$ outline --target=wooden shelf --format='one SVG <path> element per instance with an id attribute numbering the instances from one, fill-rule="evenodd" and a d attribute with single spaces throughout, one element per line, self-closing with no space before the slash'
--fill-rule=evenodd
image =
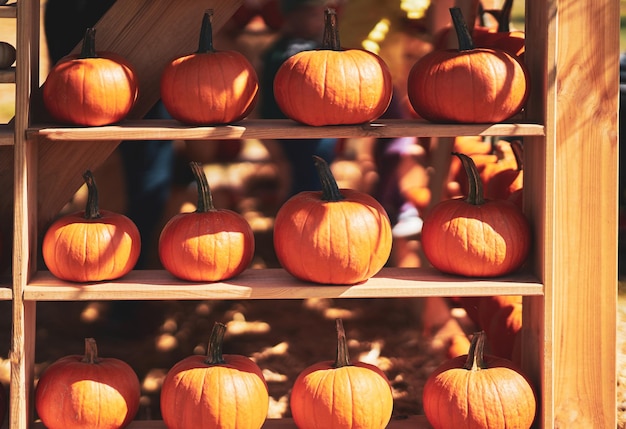
<path id="1" fill-rule="evenodd" d="M 386 268 L 365 283 L 354 285 L 320 285 L 298 281 L 284 270 L 279 269 L 250 269 L 228 281 L 212 283 L 192 283 L 178 280 L 165 271 L 156 270 L 134 271 L 123 278 L 114 282 L 80 284 L 61 281 L 47 271 L 38 271 L 24 289 L 24 300 L 35 301 L 97 300 L 176 300 L 225 299 L 278 299 L 333 298 L 366 298 L 383 297 L 392 298 L 433 296 L 488 295 L 543 295 L 543 285 L 531 275 L 525 273 L 494 279 L 473 279 L 443 275 L 431 268 Z"/>
<path id="2" fill-rule="evenodd" d="M 15 67 L 11 67 L 7 69 L 0 69 L 0 83 L 15 83 L 16 75 L 16 71 Z"/>
<path id="3" fill-rule="evenodd" d="M 97 127 L 64 127 L 43 124 L 31 126 L 27 131 L 27 138 L 38 136 L 55 141 L 133 140 L 165 140 L 172 139 L 193 140 L 216 139 L 276 139 L 299 138 L 325 138 L 329 137 L 340 138 L 365 137 L 387 138 L 411 135 L 419 136 L 448 137 L 464 135 L 529 136 L 542 136 L 545 128 L 540 124 L 526 123 L 472 124 L 435 124 L 419 120 L 391 119 L 380 120 L 365 124 L 352 125 L 311 127 L 286 119 L 271 120 L 255 119 L 246 119 L 236 124 L 219 126 L 188 126 L 174 120 L 129 120 L 116 125 Z"/>
<path id="4" fill-rule="evenodd" d="M 16 18 L 17 16 L 17 3 L 11 3 L 13 4 L 0 6 L 0 18 Z"/>
<path id="5" fill-rule="evenodd" d="M 9 146 L 14 145 L 14 128 L 12 124 L 0 124 L 0 146 Z"/>
<path id="6" fill-rule="evenodd" d="M 12 290 L 10 284 L 5 284 L 4 282 L 0 282 L 0 301 L 12 300 Z"/>

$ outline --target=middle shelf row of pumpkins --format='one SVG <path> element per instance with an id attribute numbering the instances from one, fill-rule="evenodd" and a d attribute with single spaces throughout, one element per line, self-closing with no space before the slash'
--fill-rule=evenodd
<path id="1" fill-rule="evenodd" d="M 476 47 L 459 8 L 451 8 L 450 12 L 458 38 L 459 49 L 436 49 L 417 61 L 408 76 L 407 93 L 412 108 L 417 116 L 432 122 L 485 123 L 503 122 L 521 112 L 529 95 L 529 75 L 522 58 L 501 48 L 485 46 Z M 273 79 L 273 91 L 277 104 L 285 116 L 300 123 L 312 126 L 359 124 L 375 120 L 385 113 L 391 102 L 393 88 L 391 72 L 383 59 L 376 54 L 362 49 L 343 49 L 340 44 L 336 11 L 330 8 L 325 11 L 325 31 L 321 49 L 298 52 L 284 62 Z M 213 45 L 212 13 L 210 9 L 203 16 L 198 51 L 169 61 L 162 72 L 160 82 L 160 97 L 166 109 L 174 119 L 189 125 L 219 125 L 240 121 L 252 113 L 258 97 L 259 81 L 254 67 L 244 55 L 234 50 L 216 50 Z M 95 28 L 88 28 L 85 34 L 81 52 L 64 58 L 52 68 L 43 86 L 43 103 L 53 120 L 64 123 L 85 126 L 102 126 L 120 122 L 129 114 L 138 97 L 139 81 L 131 63 L 114 52 L 98 52 L 95 48 Z"/>

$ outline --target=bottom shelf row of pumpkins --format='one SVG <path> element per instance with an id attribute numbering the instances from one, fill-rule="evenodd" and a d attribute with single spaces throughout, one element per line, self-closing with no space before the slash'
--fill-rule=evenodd
<path id="1" fill-rule="evenodd" d="M 265 422 L 269 405 L 268 386 L 257 363 L 245 356 L 222 353 L 225 324 L 215 323 L 210 338 L 206 355 L 192 355 L 176 363 L 166 375 L 161 390 L 161 413 L 167 429 L 260 429 Z M 509 360 L 483 354 L 485 334 L 479 331 L 472 338 L 468 354 L 444 361 L 428 378 L 423 391 L 423 404 L 425 416 L 435 429 L 457 428 L 512 429 L 526 429 L 531 427 L 536 413 L 536 395 L 526 376 Z M 138 377 L 130 365 L 119 359 L 98 357 L 95 339 L 87 338 L 85 355 L 69 355 L 54 362 L 42 373 L 35 390 L 35 410 L 47 429 L 118 429 L 127 426 L 134 418 L 139 408 L 140 388 Z M 300 373 L 293 384 L 290 399 L 290 408 L 295 425 L 301 429 L 383 429 L 389 424 L 393 409 L 393 398 L 390 384 L 384 372 L 372 364 L 350 361 L 346 337 L 341 319 L 336 319 L 337 342 L 336 358 L 311 365 Z"/>

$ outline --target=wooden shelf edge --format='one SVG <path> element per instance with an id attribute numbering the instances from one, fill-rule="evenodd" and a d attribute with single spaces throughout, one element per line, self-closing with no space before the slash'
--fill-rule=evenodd
<path id="1" fill-rule="evenodd" d="M 385 268 L 375 276 L 362 284 L 354 285 L 318 285 L 299 281 L 282 269 L 250 269 L 231 280 L 213 283 L 192 283 L 178 280 L 165 271 L 157 270 L 133 271 L 123 278 L 112 282 L 80 284 L 61 281 L 47 271 L 36 272 L 24 291 L 24 299 L 32 301 L 99 300 L 176 300 L 228 299 L 295 299 L 318 298 L 397 298 L 437 296 L 531 295 L 543 295 L 543 285 L 532 275 L 525 273 L 494 279 L 475 279 L 443 275 L 432 268 Z"/>
<path id="2" fill-rule="evenodd" d="M 16 69 L 15 67 L 11 67 L 7 69 L 0 69 L 0 83 L 15 83 L 16 79 Z"/>
<path id="3" fill-rule="evenodd" d="M 530 135 L 544 135 L 544 125 L 529 123 L 465 124 L 435 124 L 421 120 L 399 119 L 383 119 L 366 124 L 316 127 L 303 125 L 288 119 L 246 119 L 236 124 L 216 126 L 188 126 L 174 120 L 129 120 L 116 125 L 97 127 L 60 127 L 56 125 L 36 125 L 29 128 L 26 135 L 30 138 L 37 136 L 50 140 L 75 141 L 113 140 L 164 140 L 175 139 L 194 140 L 217 139 L 266 139 L 371 137 L 382 138 L 400 137 L 409 135 L 439 137 L 450 137 L 468 135 L 517 136 Z"/>
<path id="4" fill-rule="evenodd" d="M 11 285 L 0 282 L 0 301 L 5 301 L 12 300 L 12 290 Z"/>
<path id="5" fill-rule="evenodd" d="M 15 136 L 13 124 L 0 124 L 0 146 L 10 146 L 14 145 Z"/>
<path id="6" fill-rule="evenodd" d="M 4 5 L 0 6 L 0 18 L 16 18 L 17 16 L 17 3 L 13 3 L 9 5 Z"/>

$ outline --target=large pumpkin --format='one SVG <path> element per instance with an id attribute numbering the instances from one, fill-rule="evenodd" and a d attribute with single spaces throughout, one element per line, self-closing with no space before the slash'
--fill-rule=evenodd
<path id="1" fill-rule="evenodd" d="M 279 107 L 286 116 L 301 123 L 314 126 L 365 123 L 376 119 L 382 115 L 390 104 L 392 93 L 392 80 L 390 71 L 382 59 L 373 53 L 359 49 L 342 50 L 339 41 L 336 12 L 332 9 L 327 9 L 325 13 L 325 30 L 322 49 L 298 52 L 282 64 L 274 78 L 274 96 Z"/>
<path id="2" fill-rule="evenodd" d="M 255 244 L 253 231 L 245 218 L 234 211 L 215 208 L 207 180 L 201 165 L 195 161 L 190 164 L 198 187 L 198 206 L 195 212 L 177 214 L 167 222 L 161 233 L 158 246 L 160 260 L 167 271 L 179 278 L 192 281 L 219 281 L 238 275 L 248 267 L 254 255 Z"/>
<path id="3" fill-rule="evenodd" d="M 95 28 L 90 28 L 85 32 L 81 54 L 68 56 L 59 61 L 49 73 L 43 87 L 43 101 L 47 110 L 55 120 L 76 125 L 93 126 L 108 125 L 124 119 L 133 107 L 138 95 L 138 83 L 134 69 L 124 58 L 112 52 L 97 52 L 95 48 Z"/>
<path id="4" fill-rule="evenodd" d="M 35 396 L 35 409 L 47 429 L 118 429 L 126 427 L 134 418 L 139 408 L 140 386 L 138 378 L 132 367 L 125 362 L 115 358 L 103 358 L 98 356 L 96 341 L 89 337 L 85 341 L 85 355 L 68 355 L 54 362 L 43 372 L 36 387 Z"/>
<path id="5" fill-rule="evenodd" d="M 232 354 L 222 354 L 223 339 L 226 328 L 225 324 L 215 323 L 208 346 L 207 355 L 192 355 L 176 363 L 168 372 L 162 386 L 160 400 L 162 416 L 167 429 L 259 429 L 264 423 L 267 416 L 269 404 L 269 395 L 266 383 L 261 370 L 254 361 L 244 356 Z"/>
<path id="6" fill-rule="evenodd" d="M 86 171 L 83 176 L 88 189 L 88 196 L 85 210 L 65 215 L 53 222 L 44 235 L 42 246 L 42 253 L 45 264 L 53 275 L 63 280 L 78 282 L 113 280 L 123 276 L 133 269 L 139 257 L 141 246 L 140 233 L 132 220 L 122 214 L 99 209 L 97 188 L 91 171 Z"/>
<path id="7" fill-rule="evenodd" d="M 475 48 L 470 34 L 458 8 L 452 8 L 451 11 L 459 39 L 459 49 L 434 50 L 419 59 L 411 69 L 407 82 L 408 96 L 412 106 L 419 116 L 434 122 L 489 123 L 500 122 L 510 118 L 521 111 L 529 95 L 529 79 L 527 70 L 523 63 L 502 49 Z"/>
<path id="8" fill-rule="evenodd" d="M 382 205 L 367 193 L 350 189 L 339 189 L 327 163 L 319 157 L 313 157 L 323 186 L 321 191 L 303 191 L 292 197 L 280 207 L 275 219 L 273 240 L 277 258 L 286 271 L 302 280 L 325 284 L 355 284 L 366 280 L 378 272 L 386 263 L 390 255 L 392 242 L 390 221 Z"/>
<path id="9" fill-rule="evenodd" d="M 255 69 L 247 58 L 241 53 L 232 50 L 216 51 L 213 46 L 212 23 L 213 10 L 208 10 L 203 17 L 198 50 L 194 53 L 177 58 L 167 64 L 161 76 L 160 89 L 163 104 L 172 117 L 184 123 L 195 125 L 226 124 L 240 120 L 246 117 L 254 107 L 258 91 L 258 79 Z"/>
<path id="10" fill-rule="evenodd" d="M 519 207 L 508 200 L 488 200 L 484 198 L 483 186 L 474 163 L 470 157 L 464 154 L 454 153 L 462 161 L 469 180 L 469 191 L 466 199 L 459 198 L 444 200 L 434 206 L 424 221 L 421 240 L 424 253 L 429 262 L 441 272 L 473 277 L 493 277 L 508 274 L 518 269 L 525 261 L 530 250 L 531 234 L 528 221 Z"/>
<path id="11" fill-rule="evenodd" d="M 317 363 L 306 368 L 299 374 L 293 386 L 290 399 L 291 412 L 296 426 L 300 429 L 318 429 L 322 428 L 345 429 L 382 429 L 386 427 L 391 417 L 393 406 L 393 398 L 389 381 L 383 372 L 374 365 L 362 362 L 351 363 L 344 329 L 341 319 L 336 319 L 336 326 L 338 339 L 336 359 Z"/>

